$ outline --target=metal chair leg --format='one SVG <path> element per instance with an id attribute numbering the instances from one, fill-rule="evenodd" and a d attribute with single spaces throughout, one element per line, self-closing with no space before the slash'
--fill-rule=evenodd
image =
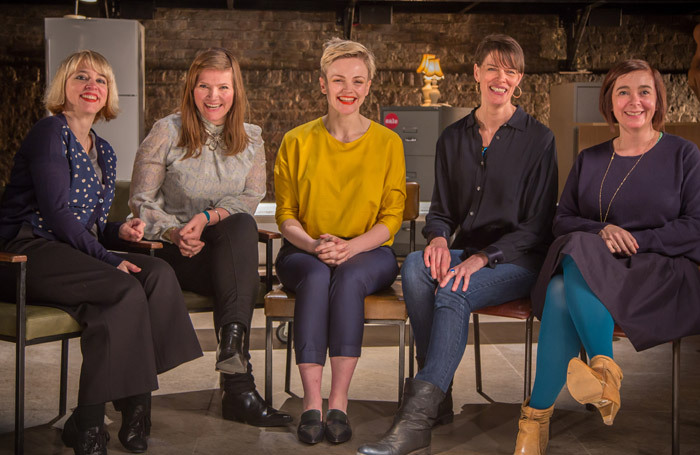
<path id="1" fill-rule="evenodd" d="M 532 367 L 532 350 L 533 328 L 533 323 L 534 315 L 531 314 L 526 321 L 526 339 L 525 354 L 524 393 L 524 401 L 529 398 L 531 391 Z"/>
<path id="2" fill-rule="evenodd" d="M 672 378 L 672 455 L 680 455 L 680 426 L 679 415 L 680 411 L 679 406 L 680 380 L 680 339 L 673 341 L 673 355 Z"/>
<path id="3" fill-rule="evenodd" d="M 272 367 L 272 347 L 273 337 L 272 322 L 271 318 L 266 318 L 266 333 L 265 356 L 265 399 L 268 404 L 272 405 L 272 380 L 273 376 Z"/>
<path id="4" fill-rule="evenodd" d="M 400 405 L 403 394 L 403 390 L 405 374 L 405 336 L 406 324 L 403 320 L 402 322 L 398 324 L 399 332 L 399 344 L 398 379 L 398 398 L 397 402 Z"/>
<path id="5" fill-rule="evenodd" d="M 66 413 L 67 407 L 67 377 L 69 346 L 69 339 L 65 339 L 61 341 L 61 359 L 60 382 L 60 390 L 59 413 L 59 417 L 63 417 Z"/>
<path id="6" fill-rule="evenodd" d="M 482 392 L 482 385 L 481 362 L 480 347 L 479 324 L 479 314 L 472 314 L 473 320 L 473 336 L 474 340 L 475 362 L 476 384 L 477 392 L 481 394 Z"/>
<path id="7" fill-rule="evenodd" d="M 285 389 L 284 389 L 286 393 L 293 396 L 291 389 L 290 381 L 291 373 L 292 347 L 294 340 L 294 322 L 289 320 L 288 325 L 288 340 L 286 349 L 286 356 L 285 379 Z"/>
<path id="8" fill-rule="evenodd" d="M 17 299 L 16 332 L 16 351 L 15 406 L 15 432 L 14 443 L 15 455 L 22 455 L 24 451 L 24 396 L 25 374 L 26 321 L 26 262 L 19 263 L 19 270 L 17 274 L 17 289 L 16 293 Z"/>
<path id="9" fill-rule="evenodd" d="M 409 377 L 412 378 L 415 376 L 415 342 L 411 326 L 407 323 L 407 328 L 409 335 Z"/>

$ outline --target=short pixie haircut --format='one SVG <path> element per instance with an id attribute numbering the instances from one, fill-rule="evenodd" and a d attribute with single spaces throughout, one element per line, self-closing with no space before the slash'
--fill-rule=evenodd
<path id="1" fill-rule="evenodd" d="M 515 69 L 520 73 L 524 73 L 524 54 L 522 49 L 518 42 L 513 38 L 504 34 L 492 34 L 485 37 L 478 45 L 475 54 L 476 65 L 481 66 L 488 55 L 493 54 L 494 59 L 497 64 L 506 68 L 511 68 Z"/>
<path id="2" fill-rule="evenodd" d="M 364 63 L 368 70 L 369 79 L 372 80 L 376 72 L 376 67 L 375 58 L 372 52 L 363 45 L 357 42 L 349 40 L 343 40 L 339 38 L 334 38 L 324 43 L 324 50 L 321 58 L 320 65 L 322 75 L 325 79 L 329 66 L 336 60 L 343 58 L 360 58 Z"/>
<path id="3" fill-rule="evenodd" d="M 609 70 L 604 79 L 599 96 L 599 110 L 613 131 L 614 125 L 617 121 L 613 112 L 613 103 L 612 98 L 615 82 L 622 76 L 635 71 L 646 71 L 650 72 L 654 81 L 656 96 L 656 110 L 652 118 L 652 125 L 654 129 L 661 130 L 664 128 L 665 114 L 667 107 L 667 98 L 665 86 L 659 71 L 654 68 L 646 61 L 639 59 L 630 59 L 618 63 Z"/>
<path id="4" fill-rule="evenodd" d="M 66 97 L 65 88 L 68 78 L 82 66 L 86 66 L 91 68 L 98 73 L 104 76 L 107 80 L 107 100 L 104 107 L 95 116 L 94 123 L 104 118 L 105 122 L 116 118 L 119 112 L 118 95 L 118 91 L 113 71 L 111 66 L 104 56 L 97 52 L 89 50 L 84 50 L 75 53 L 66 58 L 59 67 L 53 79 L 47 89 L 44 100 L 45 108 L 55 115 L 61 113 L 65 110 Z"/>

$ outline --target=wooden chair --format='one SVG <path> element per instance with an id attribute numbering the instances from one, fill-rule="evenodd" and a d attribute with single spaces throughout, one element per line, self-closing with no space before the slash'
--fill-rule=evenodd
<path id="1" fill-rule="evenodd" d="M 413 360 L 413 341 L 409 326 L 406 322 L 408 317 L 399 280 L 388 289 L 369 296 L 365 298 L 365 324 L 395 325 L 399 330 L 398 375 L 398 394 L 399 402 L 402 397 L 405 373 L 405 330 L 409 328 L 409 357 Z M 265 368 L 265 398 L 268 403 L 272 404 L 272 379 L 273 373 L 272 366 L 273 322 L 288 322 L 288 339 L 286 351 L 285 392 L 292 395 L 290 387 L 291 366 L 295 296 L 293 292 L 280 286 L 265 295 L 266 337 Z M 407 195 L 403 219 L 410 222 L 410 251 L 415 250 L 415 221 L 419 213 L 419 186 L 417 182 L 406 182 Z M 410 361 L 409 375 L 413 377 L 413 361 Z"/>
<path id="2" fill-rule="evenodd" d="M 477 310 L 472 313 L 473 323 L 473 330 L 475 357 L 476 389 L 479 394 L 490 400 L 490 398 L 483 392 L 482 387 L 479 316 L 480 315 L 487 315 L 505 317 L 517 319 L 525 321 L 525 356 L 524 379 L 524 391 L 523 396 L 525 401 L 529 396 L 531 389 L 532 361 L 532 352 L 533 322 L 534 316 L 532 312 L 531 303 L 529 299 L 519 299 L 501 304 Z"/>

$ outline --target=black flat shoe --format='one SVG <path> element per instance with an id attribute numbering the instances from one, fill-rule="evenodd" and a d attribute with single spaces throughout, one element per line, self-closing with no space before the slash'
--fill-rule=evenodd
<path id="1" fill-rule="evenodd" d="M 133 453 L 141 453 L 146 451 L 148 447 L 146 425 L 147 417 L 149 413 L 147 405 L 139 404 L 130 404 L 122 412 L 122 422 L 121 427 L 118 433 L 118 437 L 124 448 Z"/>
<path id="2" fill-rule="evenodd" d="M 352 438 L 352 430 L 346 413 L 337 409 L 331 409 L 326 413 L 325 436 L 328 441 L 332 443 L 338 444 L 346 442 Z"/>
<path id="3" fill-rule="evenodd" d="M 222 415 L 224 419 L 246 423 L 254 426 L 267 427 L 284 426 L 292 422 L 293 418 L 289 414 L 277 410 L 267 404 L 262 398 L 256 390 L 249 392 L 234 394 L 224 391 L 222 401 Z"/>
<path id="4" fill-rule="evenodd" d="M 309 444 L 315 444 L 321 442 L 324 437 L 324 424 L 321 418 L 321 411 L 313 409 L 311 409 L 302 413 L 298 427 L 297 432 L 298 439 L 302 442 Z"/>
<path id="5" fill-rule="evenodd" d="M 221 327 L 219 331 L 219 344 L 217 348 L 217 357 L 216 370 L 225 373 L 230 374 L 247 373 L 248 361 L 243 353 L 243 349 L 245 333 L 245 328 L 242 324 L 236 323 L 230 323 Z"/>
<path id="6" fill-rule="evenodd" d="M 73 448 L 75 455 L 107 455 L 107 443 L 109 440 L 109 433 L 104 429 L 104 425 L 92 427 L 83 431 L 79 430 L 75 421 L 74 415 L 71 415 L 65 423 L 61 436 L 62 440 L 67 447 Z"/>

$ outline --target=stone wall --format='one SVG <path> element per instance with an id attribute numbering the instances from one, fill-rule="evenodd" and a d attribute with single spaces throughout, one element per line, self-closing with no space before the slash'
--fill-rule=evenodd
<path id="1" fill-rule="evenodd" d="M 566 36 L 556 15 L 514 15 L 394 14 L 394 25 L 362 25 L 353 27 L 353 38 L 369 46 L 376 54 L 379 70 L 362 112 L 373 120 L 379 120 L 380 105 L 418 105 L 421 81 L 415 70 L 423 52 L 439 55 L 446 77 L 440 83 L 441 101 L 458 106 L 475 106 L 478 100 L 472 75 L 473 53 L 478 41 L 488 33 L 507 33 L 516 38 L 524 48 L 526 57 L 526 75 L 522 83 L 523 95 L 517 102 L 546 125 L 549 119 L 549 86 L 563 82 L 598 80 L 615 61 L 631 57 L 647 59 L 663 73 L 669 94 L 669 121 L 700 121 L 700 104 L 688 87 L 686 76 L 695 47 L 691 31 L 700 18 L 689 16 L 663 16 L 655 17 L 623 16 L 622 27 L 588 27 L 580 47 L 576 67 L 593 70 L 592 74 L 563 75 L 558 72 L 558 61 L 566 57 Z M 323 42 L 343 33 L 332 12 L 318 12 L 158 9 L 153 19 L 142 21 L 146 31 L 146 128 L 178 106 L 186 70 L 197 51 L 203 48 L 217 46 L 229 48 L 239 57 L 250 104 L 249 121 L 262 126 L 267 148 L 268 172 L 272 167 L 277 149 L 285 132 L 295 126 L 325 114 L 326 102 L 318 88 L 318 62 Z M 41 97 L 44 85 L 43 18 L 60 16 L 70 12 L 70 8 L 34 6 L 26 7 L 0 5 L 0 96 L 4 101 L 0 111 L 0 182 L 7 182 L 12 156 L 32 124 L 42 116 Z M 272 179 L 268 178 L 268 201 L 273 199 Z"/>

